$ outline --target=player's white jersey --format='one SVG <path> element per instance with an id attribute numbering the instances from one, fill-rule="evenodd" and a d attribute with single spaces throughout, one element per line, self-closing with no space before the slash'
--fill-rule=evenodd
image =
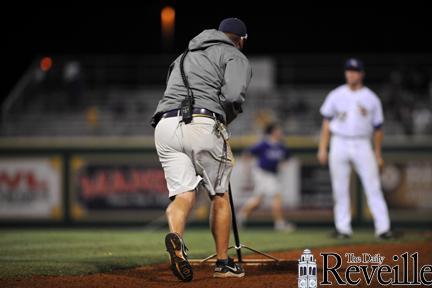
<path id="1" fill-rule="evenodd" d="M 350 137 L 370 137 L 374 129 L 382 125 L 384 120 L 381 102 L 375 93 L 366 87 L 354 91 L 349 88 L 348 85 L 342 85 L 330 92 L 326 98 L 320 110 L 321 114 L 330 120 L 330 131 L 335 135 Z"/>

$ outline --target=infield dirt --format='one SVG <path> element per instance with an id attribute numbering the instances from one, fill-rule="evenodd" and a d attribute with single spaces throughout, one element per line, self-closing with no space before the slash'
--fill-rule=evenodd
<path id="1" fill-rule="evenodd" d="M 90 288 L 103 287 L 108 288 L 112 287 L 133 288 L 153 287 L 158 288 L 173 287 L 204 288 L 222 288 L 226 287 L 245 288 L 260 288 L 267 287 L 271 288 L 292 287 L 297 287 L 297 270 L 296 265 L 288 265 L 283 269 L 263 269 L 259 267 L 245 267 L 246 277 L 237 279 L 218 279 L 212 278 L 213 267 L 208 265 L 194 266 L 194 281 L 187 283 L 180 282 L 172 275 L 167 263 L 124 270 L 120 270 L 104 273 L 75 276 L 35 276 L 24 278 L 12 278 L 0 279 L 0 287 L 29 287 L 52 288 L 63 287 Z M 317 259 L 318 269 L 318 281 L 322 281 L 322 261 L 321 252 L 336 252 L 342 256 L 346 253 L 363 254 L 361 253 L 378 254 L 385 257 L 383 262 L 392 266 L 396 264 L 402 266 L 401 261 L 395 263 L 392 259 L 393 255 L 400 255 L 405 252 L 412 253 L 419 252 L 419 266 L 432 263 L 432 244 L 430 240 L 426 242 L 400 243 L 383 243 L 319 248 L 311 250 Z M 278 258 L 296 261 L 301 256 L 302 250 L 292 250 L 294 251 L 270 253 Z M 373 285 L 369 286 L 363 281 L 356 287 L 380 287 L 375 278 Z M 345 260 L 340 271 L 348 265 Z M 413 268 L 409 264 L 410 274 Z M 327 287 L 339 287 L 335 284 Z M 334 278 L 330 277 L 334 284 Z"/>

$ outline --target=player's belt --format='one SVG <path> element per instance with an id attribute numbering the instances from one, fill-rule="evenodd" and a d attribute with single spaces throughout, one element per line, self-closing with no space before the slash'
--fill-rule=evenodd
<path id="1" fill-rule="evenodd" d="M 223 123 L 223 117 L 219 114 L 213 112 L 207 109 L 203 108 L 194 108 L 193 111 L 193 117 L 206 117 L 216 119 Z M 166 112 L 162 114 L 161 119 L 166 118 L 181 116 L 181 110 L 179 109 L 175 109 Z"/>
<path id="2" fill-rule="evenodd" d="M 371 136 L 363 135 L 345 135 L 337 133 L 333 133 L 332 131 L 332 135 L 338 138 L 341 138 L 351 140 L 358 140 L 369 139 L 370 137 Z"/>

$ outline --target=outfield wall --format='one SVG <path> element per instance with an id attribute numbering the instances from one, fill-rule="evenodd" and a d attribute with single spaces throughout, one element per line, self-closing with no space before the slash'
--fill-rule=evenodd
<path id="1" fill-rule="evenodd" d="M 68 139 L 54 138 L 4 138 L 0 140 L 0 225 L 7 226 L 34 224 L 80 225 L 85 224 L 140 224 L 163 220 L 163 212 L 168 202 L 164 176 L 155 152 L 152 138 L 137 137 L 133 138 L 72 138 Z M 395 225 L 410 224 L 432 225 L 432 142 L 424 140 L 406 142 L 388 138 L 383 149 L 386 167 L 382 175 L 383 190 L 389 205 L 392 220 Z M 318 165 L 315 158 L 316 150 L 316 138 L 287 137 L 287 143 L 291 149 L 294 158 L 283 166 L 280 173 L 285 214 L 291 221 L 307 224 L 332 224 L 332 195 L 328 169 Z M 250 169 L 241 156 L 241 151 L 256 140 L 256 136 L 232 139 L 232 146 L 237 159 L 232 179 L 236 207 L 240 205 L 253 194 L 253 183 Z M 353 172 L 351 184 L 351 193 L 353 220 L 359 224 L 366 224 L 372 221 L 360 183 Z M 205 195 L 200 195 L 192 217 L 192 222 L 205 222 L 208 216 L 209 201 Z M 271 219 L 270 203 L 268 199 L 250 220 L 256 223 L 268 223 Z"/>

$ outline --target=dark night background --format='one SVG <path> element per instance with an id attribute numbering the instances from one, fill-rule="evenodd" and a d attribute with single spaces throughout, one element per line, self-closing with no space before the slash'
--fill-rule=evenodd
<path id="1" fill-rule="evenodd" d="M 350 52 L 348 53 L 365 52 L 431 52 L 429 8 L 426 2 L 416 2 L 408 6 L 391 2 L 379 5 L 373 2 L 357 1 L 334 3 L 319 1 L 304 1 L 300 4 L 292 1 L 192 1 L 176 1 L 132 1 L 111 3 L 107 2 L 57 2 L 53 4 L 42 3 L 39 5 L 23 3 L 12 7 L 3 7 L 2 23 L 3 45 L 6 49 L 3 55 L 3 76 L 1 90 L 2 100 L 22 74 L 24 70 L 37 55 L 101 53 L 176 53 L 182 51 L 190 39 L 202 30 L 208 28 L 216 28 L 222 18 L 234 16 L 246 21 L 250 36 L 245 50 L 246 54 Z M 174 44 L 170 52 L 162 49 L 160 27 L 160 9 L 166 5 L 172 5 L 176 10 L 176 20 Z"/>

